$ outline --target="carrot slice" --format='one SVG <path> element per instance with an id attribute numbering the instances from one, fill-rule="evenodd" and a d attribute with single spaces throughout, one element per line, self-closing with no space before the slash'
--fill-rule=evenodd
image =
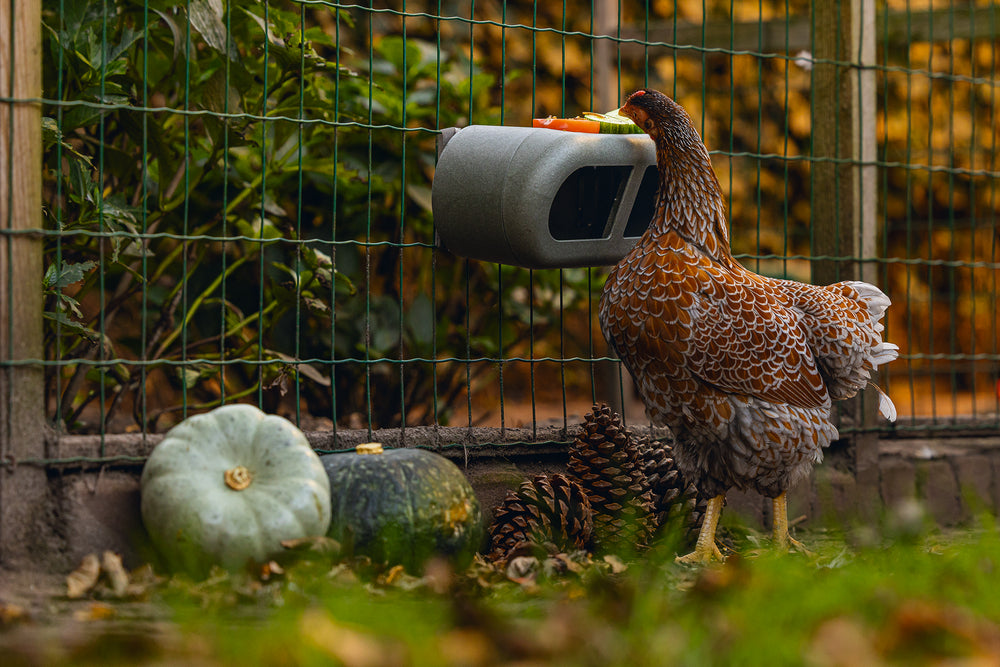
<path id="1" fill-rule="evenodd" d="M 608 114 L 597 114 L 588 112 L 584 118 L 574 118 L 570 119 L 553 117 L 533 119 L 533 127 L 585 133 L 618 134 L 641 134 L 642 130 L 631 122 L 619 116 Z"/>
<path id="2" fill-rule="evenodd" d="M 587 133 L 600 133 L 601 125 L 599 122 L 585 119 L 570 119 L 550 117 L 548 118 L 537 118 L 533 119 L 532 126 L 536 128 L 543 128 L 567 131 Z"/>

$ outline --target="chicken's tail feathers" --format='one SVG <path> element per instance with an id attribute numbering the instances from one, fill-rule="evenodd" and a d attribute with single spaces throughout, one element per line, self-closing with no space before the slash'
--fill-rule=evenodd
<path id="1" fill-rule="evenodd" d="M 873 319 L 877 321 L 881 319 L 888 308 L 891 304 L 891 301 L 885 293 L 877 287 L 869 283 L 858 281 L 845 281 L 844 284 L 850 287 L 857 293 L 858 297 L 866 306 Z"/>
<path id="2" fill-rule="evenodd" d="M 890 362 L 898 358 L 899 350 L 897 345 L 889 342 L 881 341 L 871 350 L 871 360 L 873 367 L 877 368 L 879 366 Z"/>
<path id="3" fill-rule="evenodd" d="M 897 412 L 893 402 L 883 390 L 873 383 L 869 384 L 876 389 L 879 397 L 879 404 L 878 409 L 880 414 L 890 422 L 895 422 L 897 418 Z"/>

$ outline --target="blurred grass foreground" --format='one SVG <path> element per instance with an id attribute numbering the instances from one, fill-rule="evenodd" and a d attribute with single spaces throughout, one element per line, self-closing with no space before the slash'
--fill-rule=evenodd
<path id="1" fill-rule="evenodd" d="M 159 581 L 146 572 L 132 572 L 135 590 L 121 599 L 100 586 L 78 600 L 67 600 L 61 591 L 16 603 L 17 585 L 0 600 L 0 643 L 5 665 L 89 664 L 308 665 L 386 666 L 403 665 L 667 665 L 761 664 L 776 665 L 987 665 L 1000 661 L 1000 602 L 992 592 L 1000 559 L 1000 538 L 991 520 L 971 530 L 946 534 L 925 532 L 918 515 L 887 518 L 881 527 L 804 535 L 816 555 L 778 555 L 749 543 L 725 564 L 699 570 L 673 564 L 672 549 L 655 549 L 634 561 L 563 554 L 506 572 L 479 563 L 463 573 L 432 566 L 421 579 L 394 570 L 377 574 L 326 561 L 302 562 L 248 574 L 218 574 L 200 583 L 180 578 Z"/>

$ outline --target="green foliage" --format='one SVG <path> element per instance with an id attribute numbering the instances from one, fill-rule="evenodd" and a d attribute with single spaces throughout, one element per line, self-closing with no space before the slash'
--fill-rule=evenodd
<path id="1" fill-rule="evenodd" d="M 446 424 L 455 406 L 506 371 L 505 396 L 527 395 L 527 374 L 556 366 L 567 396 L 590 394 L 590 362 L 536 360 L 603 357 L 604 348 L 591 311 L 603 278 L 598 270 L 528 271 L 459 260 L 435 249 L 430 193 L 438 129 L 472 123 L 527 124 L 532 116 L 597 110 L 599 54 L 589 2 L 478 4 L 471 24 L 461 3 L 412 2 L 405 21 L 394 11 L 317 3 L 194 0 L 179 4 L 157 0 L 45 0 L 44 98 L 45 105 L 46 217 L 50 231 L 46 276 L 48 357 L 65 363 L 48 371 L 55 416 L 73 429 L 95 429 L 101 420 L 119 430 L 135 425 L 161 430 L 190 410 L 245 395 L 269 410 L 306 411 L 356 425 Z M 989 39 L 884 46 L 879 71 L 879 174 L 880 282 L 904 307 L 889 309 L 890 338 L 909 341 L 910 370 L 934 372 L 934 354 L 981 354 L 996 339 L 995 283 L 990 250 L 999 197 L 990 165 L 993 105 L 981 76 L 999 62 Z M 689 110 L 712 151 L 732 216 L 734 251 L 763 273 L 809 280 L 811 241 L 812 73 L 793 59 L 711 50 L 640 47 L 628 41 L 615 50 L 618 95 L 646 84 L 670 92 Z M 764 3 L 758 8 L 684 1 L 622 7 L 622 26 L 738 20 L 805 16 L 809 3 Z M 973 373 L 949 365 L 953 385 L 988 376 L 991 397 L 994 371 L 981 363 Z"/>
<path id="2" fill-rule="evenodd" d="M 323 7 L 325 21 L 304 4 L 198 0 L 181 5 L 162 2 L 47 0 L 44 6 L 46 44 L 45 97 L 62 101 L 46 106 L 44 128 L 48 226 L 61 232 L 49 240 L 45 284 L 50 358 L 86 361 L 50 378 L 59 419 L 75 429 L 94 406 L 107 424 L 121 405 L 132 404 L 134 421 L 145 429 L 168 425 L 190 408 L 209 408 L 228 398 L 253 396 L 275 410 L 292 387 L 312 412 L 338 418 L 359 412 L 376 425 L 400 424 L 404 407 L 395 395 L 425 408 L 424 420 L 441 420 L 446 408 L 429 412 L 436 391 L 453 398 L 463 388 L 467 370 L 459 364 L 436 365 L 437 372 L 406 373 L 387 361 L 366 367 L 367 360 L 455 358 L 464 353 L 468 336 L 459 323 L 495 320 L 490 297 L 476 303 L 476 313 L 447 293 L 431 293 L 431 284 L 446 285 L 457 269 L 454 259 L 432 262 L 433 225 L 429 204 L 437 128 L 467 123 L 468 104 L 476 105 L 478 124 L 499 121 L 491 100 L 494 77 L 471 68 L 455 44 L 453 52 L 419 36 L 380 35 L 367 44 L 368 30 L 350 11 Z M 98 359 L 145 359 L 118 383 Z M 472 267 L 467 279 L 487 286 L 491 267 Z M 101 391 L 87 378 L 100 377 Z"/>

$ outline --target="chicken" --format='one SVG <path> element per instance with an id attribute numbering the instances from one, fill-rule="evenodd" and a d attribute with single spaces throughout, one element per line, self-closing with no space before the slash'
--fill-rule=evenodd
<path id="1" fill-rule="evenodd" d="M 631 251 L 610 273 L 600 300 L 599 317 L 604 335 L 632 375 L 652 423 L 668 426 L 675 435 L 675 460 L 680 470 L 710 497 L 694 552 L 677 560 L 702 563 L 722 556 L 715 542 L 715 529 L 728 489 L 750 489 L 772 499 L 774 511 L 773 537 L 778 548 L 802 548 L 787 532 L 786 491 L 805 475 L 839 433 L 831 420 L 831 400 L 848 399 L 869 384 L 871 371 L 897 357 L 898 347 L 883 340 L 881 319 L 891 302 L 876 286 L 849 280 L 823 287 L 760 276 L 743 267 L 732 257 L 723 196 L 706 148 L 684 108 L 662 93 L 646 89 L 633 93 L 620 110 L 655 141 L 659 179 L 653 222 Z M 879 389 L 879 412 L 891 421 L 897 415 L 890 399 Z"/>

